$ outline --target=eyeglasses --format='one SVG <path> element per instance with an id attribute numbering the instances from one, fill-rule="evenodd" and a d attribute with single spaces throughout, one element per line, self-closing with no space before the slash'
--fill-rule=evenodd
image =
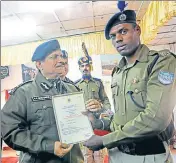
<path id="1" fill-rule="evenodd" d="M 49 59 L 54 60 L 59 58 L 63 58 L 63 55 L 61 54 L 55 54 L 50 56 L 49 56 L 45 59 Z"/>

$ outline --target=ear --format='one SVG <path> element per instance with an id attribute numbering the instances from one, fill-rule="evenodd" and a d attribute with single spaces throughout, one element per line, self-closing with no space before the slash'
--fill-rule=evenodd
<path id="1" fill-rule="evenodd" d="M 141 33 L 141 29 L 139 25 L 136 25 L 135 30 L 136 28 L 136 30 L 140 37 Z"/>
<path id="2" fill-rule="evenodd" d="M 36 66 L 40 71 L 42 69 L 42 65 L 41 61 L 36 61 Z"/>

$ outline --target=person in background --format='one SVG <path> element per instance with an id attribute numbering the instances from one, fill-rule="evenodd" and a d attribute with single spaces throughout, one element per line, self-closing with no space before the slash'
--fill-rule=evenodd
<path id="1" fill-rule="evenodd" d="M 63 58 L 59 42 L 56 40 L 50 40 L 43 43 L 37 47 L 32 57 L 32 61 L 36 63 L 36 65 L 38 72 L 34 80 L 29 81 L 20 85 L 14 89 L 9 99 L 2 109 L 1 117 L 1 121 L 2 137 L 6 144 L 15 150 L 21 151 L 20 154 L 19 162 L 28 163 L 83 163 L 83 156 L 79 146 L 79 144 L 74 145 L 70 145 L 62 144 L 59 139 L 54 113 L 51 97 L 55 95 L 76 92 L 78 91 L 77 87 L 70 83 L 61 81 L 59 74 L 62 69 L 61 62 Z"/>
<path id="2" fill-rule="evenodd" d="M 84 57 L 81 57 L 78 61 L 79 69 L 82 75 L 82 78 L 76 81 L 75 83 L 78 88 L 80 88 L 80 90 L 84 91 L 84 97 L 87 105 L 87 109 L 88 107 L 92 113 L 93 112 L 95 117 L 100 118 L 101 113 L 105 112 L 111 109 L 111 106 L 108 98 L 105 92 L 103 84 L 101 80 L 97 78 L 92 77 L 91 73 L 92 69 L 92 58 L 88 55 Z M 95 152 L 84 147 L 84 155 L 85 163 L 103 163 L 103 156 L 104 154 L 102 150 Z M 95 110 L 91 108 L 95 105 L 97 105 L 96 110 Z"/>
<path id="3" fill-rule="evenodd" d="M 147 46 L 141 43 L 140 38 L 141 30 L 139 26 L 136 22 L 136 15 L 134 10 L 122 10 L 119 12 L 112 16 L 108 22 L 105 29 L 105 36 L 107 40 L 110 40 L 117 51 L 122 57 L 119 63 L 114 69 L 112 73 L 112 82 L 111 86 L 114 104 L 115 113 L 113 117 L 105 122 L 104 119 L 99 120 L 97 119 L 92 119 L 93 115 L 88 117 L 91 119 L 92 123 L 99 121 L 102 125 L 96 127 L 106 126 L 105 129 L 111 132 L 109 134 L 102 136 L 93 135 L 89 140 L 84 143 L 85 146 L 94 151 L 100 150 L 105 147 L 108 148 L 110 163 L 165 163 L 173 163 L 173 161 L 168 146 L 169 146 L 168 141 L 173 135 L 175 129 L 172 115 L 175 104 L 176 90 L 176 55 L 167 50 L 157 51 L 150 50 Z"/>
<path id="4" fill-rule="evenodd" d="M 62 66 L 62 68 L 63 72 L 62 70 L 60 76 L 63 81 L 66 82 L 73 84 L 75 83 L 67 77 L 65 76 L 67 75 L 69 70 L 68 59 L 68 54 L 66 50 L 62 50 L 62 53 L 63 57 L 61 62 L 60 62 Z"/>

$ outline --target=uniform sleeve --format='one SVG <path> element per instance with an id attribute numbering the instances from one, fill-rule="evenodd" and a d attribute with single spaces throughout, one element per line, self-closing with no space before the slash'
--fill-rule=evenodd
<path id="1" fill-rule="evenodd" d="M 103 109 L 106 110 L 111 109 L 111 106 L 108 98 L 105 91 L 102 81 L 100 83 L 100 88 L 99 95 L 103 105 Z"/>
<path id="2" fill-rule="evenodd" d="M 154 67 L 149 77 L 149 79 L 147 83 L 147 92 L 146 107 L 144 111 L 140 112 L 138 116 L 132 120 L 128 122 L 123 126 L 112 124 L 115 129 L 115 131 L 103 137 L 103 141 L 104 145 L 108 148 L 112 148 L 115 144 L 117 144 L 127 138 L 135 138 L 153 134 L 158 134 L 165 130 L 168 126 L 171 121 L 172 117 L 173 110 L 175 105 L 176 89 L 176 59 L 173 55 L 169 55 L 164 57 L 160 57 L 158 61 Z M 159 80 L 158 78 L 159 72 L 167 72 L 173 75 L 175 75 L 171 84 L 162 84 Z"/>
<path id="3" fill-rule="evenodd" d="M 1 130 L 2 137 L 6 144 L 12 148 L 16 150 L 28 152 L 35 154 L 38 154 L 44 152 L 50 153 L 54 153 L 54 144 L 55 142 L 46 138 L 41 135 L 39 135 L 32 133 L 29 129 L 29 127 L 27 119 L 27 101 L 25 95 L 24 90 L 20 88 L 19 87 L 16 91 L 10 98 L 5 105 L 2 110 L 1 117 L 1 126 L 2 132 Z"/>

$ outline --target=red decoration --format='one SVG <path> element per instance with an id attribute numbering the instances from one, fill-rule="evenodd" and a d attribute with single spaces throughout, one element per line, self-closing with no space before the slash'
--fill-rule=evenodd
<path id="1" fill-rule="evenodd" d="M 94 133 L 95 135 L 102 136 L 106 135 L 110 133 L 109 131 L 96 129 L 95 128 Z"/>
<path id="2" fill-rule="evenodd" d="M 9 90 L 5 90 L 5 101 L 7 102 L 10 96 L 9 92 L 7 91 Z"/>

